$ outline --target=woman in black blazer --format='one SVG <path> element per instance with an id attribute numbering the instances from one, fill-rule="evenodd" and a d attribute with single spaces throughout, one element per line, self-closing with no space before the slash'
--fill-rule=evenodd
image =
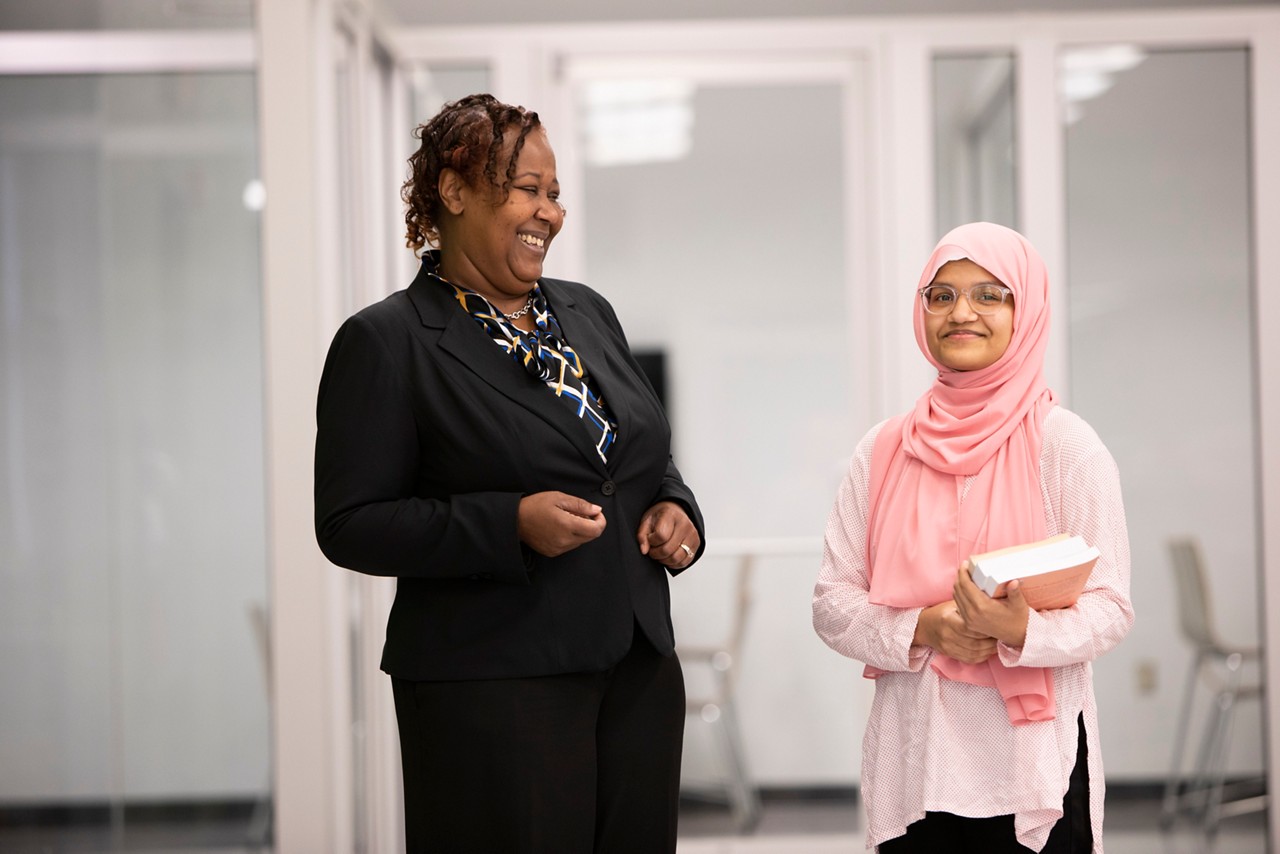
<path id="1" fill-rule="evenodd" d="M 703 523 L 696 501 L 670 458 L 670 426 L 606 299 L 581 284 L 541 277 L 543 257 L 564 222 L 553 154 L 536 114 L 477 94 L 448 105 L 417 132 L 422 141 L 405 188 L 409 246 L 432 245 L 413 284 L 347 319 L 332 342 L 319 389 L 315 495 L 317 540 L 330 561 L 361 572 L 399 578 L 381 666 L 392 678 L 402 748 L 408 849 L 412 852 L 674 852 L 684 701 L 683 679 L 673 648 L 667 576 L 691 566 L 703 549 Z"/>

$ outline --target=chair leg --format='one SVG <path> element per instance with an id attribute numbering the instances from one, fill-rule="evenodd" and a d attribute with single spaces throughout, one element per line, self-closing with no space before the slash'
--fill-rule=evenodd
<path id="1" fill-rule="evenodd" d="M 1223 727 L 1226 719 L 1229 700 L 1225 692 L 1218 692 L 1212 699 L 1210 718 L 1206 725 L 1200 759 L 1197 764 L 1197 772 L 1190 793 L 1195 796 L 1194 819 L 1202 830 L 1206 830 L 1219 767 L 1222 761 L 1223 747 Z"/>
<path id="2" fill-rule="evenodd" d="M 1217 830 L 1229 758 L 1228 754 L 1237 696 L 1241 679 L 1242 658 L 1237 653 L 1228 657 L 1226 664 L 1228 672 L 1227 683 L 1215 699 L 1219 710 L 1214 763 L 1207 793 L 1203 823 L 1205 834 L 1211 837 Z"/>
<path id="3" fill-rule="evenodd" d="M 718 721 L 723 753 L 729 770 L 728 788 L 730 801 L 739 833 L 748 834 L 754 830 L 759 819 L 760 808 L 758 792 L 750 780 L 746 765 L 745 756 L 733 702 L 727 699 L 721 708 L 721 715 Z"/>
<path id="4" fill-rule="evenodd" d="M 1204 655 L 1198 651 L 1193 658 L 1185 683 L 1184 695 L 1174 736 L 1174 754 L 1170 771 L 1165 787 L 1159 824 L 1167 829 L 1172 825 L 1180 809 L 1181 798 L 1182 768 L 1195 686 Z"/>
<path id="5" fill-rule="evenodd" d="M 1225 712 L 1221 692 L 1213 696 L 1209 705 L 1207 721 L 1200 740 L 1200 744 L 1190 778 L 1186 788 L 1179 798 L 1179 809 L 1188 813 L 1194 822 L 1203 827 L 1212 787 L 1222 748 L 1222 726 Z"/>

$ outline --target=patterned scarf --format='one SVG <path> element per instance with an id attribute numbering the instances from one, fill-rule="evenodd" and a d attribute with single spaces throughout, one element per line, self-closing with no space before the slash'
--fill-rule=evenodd
<path id="1" fill-rule="evenodd" d="M 545 383 L 555 395 L 569 405 L 585 426 L 601 459 L 607 463 L 607 454 L 617 438 L 617 423 L 608 411 L 603 399 L 590 387 L 590 379 L 578 354 L 568 343 L 539 286 L 533 287 L 531 308 L 536 328 L 529 332 L 518 329 L 508 318 L 479 293 L 452 283 L 435 272 L 438 256 L 433 253 L 422 258 L 432 276 L 452 289 L 459 304 L 475 319 L 498 346 L 524 368 L 530 376 Z"/>

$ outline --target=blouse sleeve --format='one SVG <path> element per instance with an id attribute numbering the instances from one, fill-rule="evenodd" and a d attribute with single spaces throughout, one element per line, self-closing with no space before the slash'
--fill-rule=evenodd
<path id="1" fill-rule="evenodd" d="M 918 671 L 927 659 L 928 648 L 911 644 L 922 608 L 897 608 L 868 602 L 869 578 L 866 557 L 870 462 L 878 427 L 867 434 L 859 444 L 840 488 L 826 526 L 822 566 L 815 588 L 812 606 L 814 629 L 825 643 L 839 653 L 884 671 Z"/>
<path id="2" fill-rule="evenodd" d="M 1007 666 L 1053 667 L 1095 660 L 1118 644 L 1130 630 L 1134 617 L 1130 594 L 1130 561 L 1128 537 L 1118 471 L 1113 458 L 1090 428 L 1073 414 L 1063 412 L 1066 429 L 1056 431 L 1051 465 L 1041 466 L 1046 497 L 1058 524 L 1052 532 L 1079 535 L 1101 552 L 1099 558 L 1077 603 L 1070 608 L 1030 613 L 1025 643 L 1021 650 L 999 644 L 999 655 Z M 1050 431 L 1046 428 L 1046 442 L 1050 441 Z"/>

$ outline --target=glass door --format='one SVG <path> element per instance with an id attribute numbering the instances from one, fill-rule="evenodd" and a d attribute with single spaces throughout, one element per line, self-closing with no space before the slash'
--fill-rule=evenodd
<path id="1" fill-rule="evenodd" d="M 740 63 L 691 55 L 647 64 L 642 58 L 569 63 L 571 128 L 548 127 L 559 157 L 570 230 L 580 231 L 583 280 L 611 301 L 641 362 L 649 367 L 672 424 L 677 465 L 696 491 L 715 539 L 704 568 L 673 581 L 673 618 L 679 643 L 696 646 L 723 641 L 731 631 L 737 587 L 738 546 L 750 553 L 760 538 L 786 538 L 816 544 L 853 443 L 869 412 L 866 404 L 867 364 L 861 357 L 869 296 L 867 241 L 857 230 L 863 196 L 854 192 L 864 153 L 865 68 L 856 58 L 788 60 L 773 56 Z M 815 556 L 806 547 L 762 560 L 751 580 L 754 601 L 770 604 L 750 612 L 736 697 L 749 775 L 757 781 L 794 778 L 815 754 L 824 757 L 823 775 L 838 776 L 857 753 L 857 735 L 844 725 L 855 679 L 827 657 L 812 655 L 814 639 L 807 618 Z M 693 716 L 687 726 L 685 776 L 694 792 L 726 773 L 724 760 L 715 758 L 716 732 Z M 805 712 L 823 724 L 795 728 L 791 714 L 799 697 L 809 697 Z M 686 668 L 689 693 L 699 694 L 710 675 L 692 666 Z M 832 680 L 852 687 L 831 704 L 823 691 Z"/>
<path id="2" fill-rule="evenodd" d="M 1153 755 L 1168 761 L 1174 740 L 1177 710 L 1193 646 L 1180 635 L 1169 541 L 1191 536 L 1200 543 L 1211 588 L 1212 615 L 1226 641 L 1246 647 L 1260 644 L 1259 479 L 1253 315 L 1249 62 L 1248 49 L 1154 50 L 1126 43 L 1073 48 L 1059 55 L 1059 82 L 1063 105 L 1071 403 L 1103 436 L 1122 471 L 1133 559 L 1133 601 L 1142 624 L 1124 644 L 1132 670 L 1099 667 L 1102 677 L 1123 685 L 1135 704 L 1108 720 L 1108 756 Z M 1261 707 L 1255 700 L 1236 709 L 1228 766 L 1231 778 L 1261 774 L 1264 751 Z M 1206 720 L 1209 690 L 1204 690 L 1189 732 L 1197 745 Z"/>
<path id="3" fill-rule="evenodd" d="M 1208 722 L 1209 690 L 1200 691 L 1186 736 L 1175 732 L 1193 646 L 1181 631 L 1170 542 L 1191 536 L 1202 546 L 1211 593 L 1211 615 L 1226 641 L 1246 648 L 1260 645 L 1260 480 L 1254 299 L 1249 49 L 1159 48 L 1128 41 L 1027 48 L 1020 56 L 938 49 L 932 60 L 938 234 L 961 222 L 985 218 L 1020 228 L 1029 211 L 1035 224 L 1029 235 L 1063 251 L 1055 278 L 1054 333 L 1067 367 L 1056 385 L 1068 405 L 1095 428 L 1117 461 L 1123 484 L 1132 555 L 1132 597 L 1139 620 L 1125 643 L 1093 665 L 1109 788 L 1114 793 L 1169 776 L 1176 740 L 1185 741 L 1186 775 Z M 1259 779 L 1265 769 L 1263 710 L 1255 699 L 1237 704 L 1224 767 L 1228 779 Z M 1041 196 L 1016 190 L 1028 178 L 1051 191 Z M 1019 137 L 1053 144 L 1019 146 Z M 1060 187 L 1044 179 L 1059 169 Z M 1259 673 L 1245 672 L 1245 683 L 1256 683 Z M 1045 253 L 1053 271 L 1057 256 Z"/>

